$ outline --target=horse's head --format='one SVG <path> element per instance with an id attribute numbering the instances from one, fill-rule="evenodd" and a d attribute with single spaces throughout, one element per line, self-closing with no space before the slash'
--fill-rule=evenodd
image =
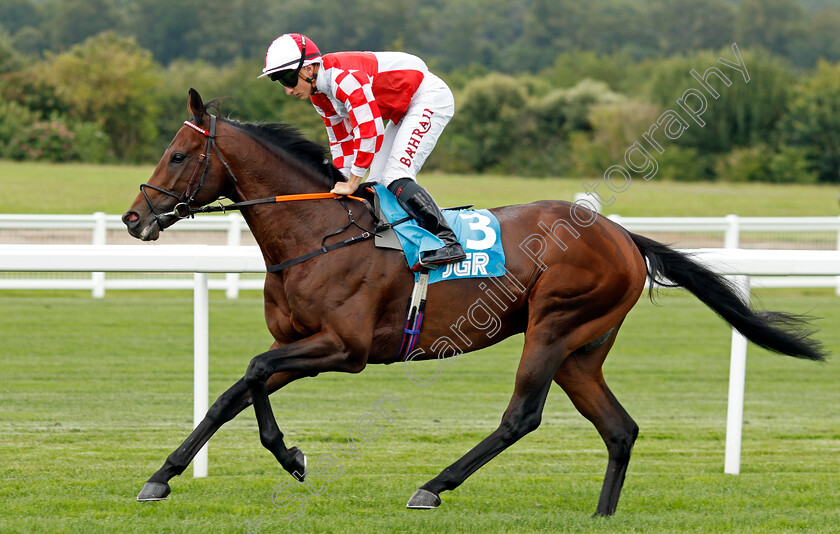
<path id="1" fill-rule="evenodd" d="M 193 88 L 189 92 L 188 109 L 191 117 L 177 133 L 162 157 L 148 183 L 140 186 L 141 191 L 122 219 L 131 235 L 144 241 L 157 240 L 161 231 L 190 214 L 190 209 L 205 205 L 229 193 L 233 188 L 235 179 L 228 171 L 215 144 L 216 117 L 208 113 L 200 95 Z"/>

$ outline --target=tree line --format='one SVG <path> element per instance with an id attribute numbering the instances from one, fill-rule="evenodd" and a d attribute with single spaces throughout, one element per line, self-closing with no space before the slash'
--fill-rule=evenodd
<path id="1" fill-rule="evenodd" d="M 721 97 L 708 102 L 702 121 L 668 144 L 656 157 L 658 177 L 685 180 L 840 181 L 840 9 L 823 0 L 643 0 L 518 0 L 450 0 L 446 1 L 364 0 L 343 6 L 331 0 L 279 4 L 265 0 L 186 0 L 176 3 L 153 0 L 0 0 L 0 157 L 22 159 L 147 162 L 157 160 L 184 116 L 187 89 L 194 86 L 206 98 L 225 95 L 223 112 L 241 121 L 281 121 L 299 126 L 312 140 L 327 142 L 318 116 L 304 103 L 290 100 L 278 85 L 257 78 L 267 45 L 281 32 L 302 31 L 318 43 L 322 51 L 396 49 L 419 54 L 456 92 L 457 112 L 427 166 L 451 172 L 506 173 L 541 176 L 598 175 L 622 160 L 628 147 L 697 83 L 690 71 L 704 71 L 720 57 L 732 58 L 731 44 L 737 42 L 751 80 L 718 87 Z"/>
<path id="2" fill-rule="evenodd" d="M 548 67 L 559 54 L 582 49 L 608 55 L 622 50 L 637 60 L 674 55 L 700 49 L 716 48 L 737 40 L 789 59 L 792 65 L 802 68 L 815 67 L 817 60 L 840 61 L 840 8 L 834 0 L 381 0 L 282 2 L 267 0 L 11 0 L 0 0 L 0 24 L 17 51 L 34 57 L 66 52 L 70 47 L 106 30 L 133 38 L 163 66 L 180 59 L 223 64 L 242 58 L 258 58 L 276 35 L 292 31 L 306 33 L 326 50 L 380 50 L 396 48 L 420 55 L 445 71 L 477 63 L 496 71 L 533 71 Z"/>

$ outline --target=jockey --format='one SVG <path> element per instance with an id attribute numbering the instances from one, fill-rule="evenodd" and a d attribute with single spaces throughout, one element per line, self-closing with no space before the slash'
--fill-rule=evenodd
<path id="1" fill-rule="evenodd" d="M 420 58 L 401 52 L 343 52 L 321 55 L 315 43 L 302 34 L 293 33 L 280 36 L 269 46 L 261 76 L 282 83 L 287 95 L 310 100 L 326 125 L 333 162 L 349 181 L 336 183 L 331 192 L 342 195 L 353 194 L 370 170 L 369 181 L 383 184 L 397 197 L 403 207 L 416 218 L 421 226 L 441 239 L 445 246 L 438 250 L 425 252 L 420 265 L 434 266 L 462 260 L 467 256 L 433 198 L 416 180 L 416 176 L 454 112 L 454 98 L 448 86 L 429 70 Z"/>

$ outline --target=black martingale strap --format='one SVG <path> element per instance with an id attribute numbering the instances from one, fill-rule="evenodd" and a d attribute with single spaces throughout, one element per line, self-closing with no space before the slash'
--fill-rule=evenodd
<path id="1" fill-rule="evenodd" d="M 276 273 L 293 266 L 302 263 L 318 256 L 332 251 L 341 248 L 372 238 L 375 234 L 371 232 L 364 232 L 364 233 L 347 239 L 343 241 L 327 246 L 323 246 L 319 249 L 289 261 L 267 267 L 267 272 L 272 273 Z"/>
<path id="2" fill-rule="evenodd" d="M 340 248 L 355 244 L 372 238 L 380 232 L 402 223 L 409 221 L 413 217 L 407 217 L 392 223 L 383 222 L 376 215 L 373 209 L 367 201 L 362 202 L 371 214 L 376 225 L 376 227 L 373 231 L 369 231 L 358 224 L 353 216 L 352 211 L 348 208 L 343 198 L 338 198 L 339 202 L 346 209 L 349 220 L 348 224 L 335 232 L 326 236 L 322 239 L 320 248 L 309 253 L 285 262 L 267 267 L 267 272 L 272 273 L 278 273 L 288 268 L 302 263 L 316 257 Z M 330 238 L 340 234 L 352 226 L 355 226 L 363 231 L 363 233 L 330 245 L 325 245 L 325 241 Z M 353 197 L 357 200 L 364 200 L 360 199 Z"/>

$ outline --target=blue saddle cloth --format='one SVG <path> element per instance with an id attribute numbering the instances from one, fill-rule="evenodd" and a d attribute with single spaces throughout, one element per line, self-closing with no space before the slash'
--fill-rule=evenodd
<path id="1" fill-rule="evenodd" d="M 487 210 L 468 210 L 443 210 L 444 216 L 467 254 L 467 258 L 459 262 L 440 266 L 437 270 L 430 271 L 429 283 L 466 278 L 498 277 L 504 274 L 505 257 L 501 239 L 501 230 L 497 218 Z M 413 219 L 393 227 L 403 248 L 408 266 L 413 267 L 422 253 L 443 247 L 443 242 L 433 234 L 422 228 Z M 374 188 L 379 198 L 380 207 L 386 220 L 393 223 L 409 216 L 394 195 L 383 185 L 375 183 Z M 415 273 L 415 281 L 420 274 Z"/>

